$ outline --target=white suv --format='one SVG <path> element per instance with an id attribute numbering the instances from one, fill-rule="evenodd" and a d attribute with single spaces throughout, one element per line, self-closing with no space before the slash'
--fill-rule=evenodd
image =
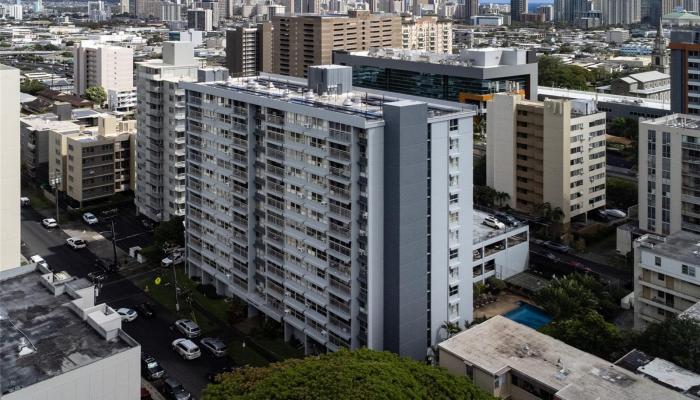
<path id="1" fill-rule="evenodd" d="M 200 336 L 201 332 L 200 327 L 194 322 L 188 319 L 176 320 L 175 324 L 176 328 L 188 338 L 195 338 Z"/>
<path id="2" fill-rule="evenodd" d="M 505 229 L 505 224 L 499 221 L 496 217 L 489 215 L 490 216 L 486 216 L 483 223 L 488 226 L 495 229 Z"/>
<path id="3" fill-rule="evenodd" d="M 195 343 L 188 339 L 180 338 L 173 341 L 172 344 L 173 349 L 185 359 L 190 360 L 195 359 L 201 356 L 201 353 L 199 348 Z"/>

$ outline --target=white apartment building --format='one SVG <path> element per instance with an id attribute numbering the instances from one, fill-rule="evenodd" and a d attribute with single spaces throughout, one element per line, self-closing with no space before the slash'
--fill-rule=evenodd
<path id="1" fill-rule="evenodd" d="M 485 225 L 484 221 L 488 214 L 474 209 L 473 214 L 473 232 L 472 271 L 473 283 L 485 283 L 487 279 L 493 277 L 504 280 L 526 270 L 528 266 L 529 254 L 529 228 L 527 224 L 521 222 L 516 226 L 501 228 L 495 228 Z"/>
<path id="2" fill-rule="evenodd" d="M 661 235 L 666 235 L 683 230 L 700 233 L 700 115 L 674 114 L 663 117 L 641 121 L 639 125 L 639 188 L 638 217 L 640 229 Z"/>
<path id="3" fill-rule="evenodd" d="M 700 301 L 700 254 L 697 250 L 700 246 L 700 235 L 689 232 L 680 231 L 667 237 L 663 237 L 650 234 L 645 235 L 634 241 L 634 323 L 635 329 L 643 330 L 650 323 L 663 321 L 667 318 L 675 317 L 687 310 Z"/>
<path id="4" fill-rule="evenodd" d="M 20 156 L 21 152 L 20 139 L 20 104 L 19 100 L 20 70 L 0 64 L 0 88 L 4 94 L 0 98 L 0 188 L 0 226 L 2 226 L 2 238 L 0 242 L 0 271 L 14 267 L 20 263 L 20 205 L 19 201 L 20 195 Z"/>
<path id="5" fill-rule="evenodd" d="M 567 224 L 572 218 L 586 218 L 587 212 L 605 206 L 606 159 L 605 148 L 606 116 L 604 112 L 598 112 L 593 101 L 577 100 L 546 100 L 542 102 L 524 100 L 520 94 L 496 94 L 488 106 L 488 115 L 497 117 L 487 118 L 487 185 L 510 196 L 508 206 L 526 212 L 534 212 L 540 204 L 549 203 L 553 209 L 559 207 L 565 215 L 560 222 Z"/>
<path id="6" fill-rule="evenodd" d="M 30 115 L 20 118 L 21 159 L 22 165 L 27 175 L 39 182 L 47 182 L 54 177 L 49 174 L 49 140 L 50 132 L 69 133 L 79 132 L 81 126 L 72 121 L 66 120 L 60 120 L 56 114 L 52 113 Z"/>
<path id="7" fill-rule="evenodd" d="M 187 184 L 186 242 L 188 273 L 216 286 L 220 293 L 246 300 L 251 308 L 283 323 L 286 338 L 293 336 L 302 341 L 309 352 L 364 347 L 384 349 L 422 360 L 427 356 L 429 347 L 439 341 L 440 325 L 449 320 L 462 324 L 472 319 L 473 260 L 472 219 L 472 114 L 460 104 L 414 98 L 409 100 L 387 92 L 352 92 L 352 68 L 335 65 L 310 67 L 309 80 L 275 75 L 230 79 L 224 82 L 182 83 L 187 92 Z"/>
<path id="8" fill-rule="evenodd" d="M 149 60 L 137 63 L 137 93 L 138 105 L 136 114 L 138 127 L 136 158 L 136 180 L 135 201 L 138 212 L 155 221 L 166 221 L 175 216 L 183 216 L 185 211 L 185 115 L 184 90 L 179 86 L 181 82 L 198 80 L 198 73 L 205 77 L 211 73 L 220 75 L 225 69 L 198 70 L 200 62 L 193 57 L 193 45 L 189 42 L 163 42 L 163 60 Z"/>
<path id="9" fill-rule="evenodd" d="M 453 38 L 452 31 L 452 23 L 451 19 L 440 19 L 434 16 L 427 16 L 425 17 L 417 17 L 403 18 L 401 23 L 402 39 L 402 47 L 406 49 L 423 51 L 446 54 L 452 54 L 452 42 Z"/>
<path id="10" fill-rule="evenodd" d="M 76 44 L 73 51 L 74 59 L 74 90 L 76 94 L 83 95 L 86 89 L 96 86 L 104 87 L 105 93 L 109 90 L 124 91 L 133 91 L 134 86 L 133 79 L 133 49 L 124 47 L 101 44 L 95 41 L 84 40 Z"/>
<path id="11" fill-rule="evenodd" d="M 119 113 L 122 115 L 134 115 L 136 110 L 137 100 L 136 88 L 135 87 L 131 90 L 126 91 L 124 90 L 117 90 L 111 89 L 107 90 L 107 102 L 109 110 L 115 112 Z"/>

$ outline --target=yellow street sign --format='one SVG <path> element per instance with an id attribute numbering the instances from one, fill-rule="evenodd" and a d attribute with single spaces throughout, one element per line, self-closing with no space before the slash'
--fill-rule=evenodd
<path id="1" fill-rule="evenodd" d="M 161 277 L 156 277 L 154 282 L 156 285 L 160 285 L 162 280 Z"/>

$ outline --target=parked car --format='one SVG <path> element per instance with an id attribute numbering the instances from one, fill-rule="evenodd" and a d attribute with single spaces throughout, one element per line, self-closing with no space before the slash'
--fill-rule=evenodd
<path id="1" fill-rule="evenodd" d="M 141 388 L 141 392 L 140 399 L 143 400 L 153 400 L 152 396 L 149 390 L 143 387 Z"/>
<path id="2" fill-rule="evenodd" d="M 229 373 L 235 371 L 236 367 L 232 366 L 225 366 L 225 367 L 212 371 L 207 374 L 207 379 L 210 383 L 214 383 L 217 382 L 216 378 L 221 374 L 225 373 Z"/>
<path id="3" fill-rule="evenodd" d="M 84 240 L 79 238 L 71 237 L 67 239 L 66 240 L 66 244 L 74 250 L 83 249 L 87 247 L 87 241 Z"/>
<path id="4" fill-rule="evenodd" d="M 172 342 L 172 348 L 186 360 L 192 360 L 197 358 L 201 356 L 201 352 L 199 347 L 192 341 L 188 339 L 183 338 L 179 338 Z"/>
<path id="5" fill-rule="evenodd" d="M 559 259 L 557 256 L 550 252 L 546 252 L 545 251 L 544 256 L 551 260 L 556 261 Z"/>
<path id="6" fill-rule="evenodd" d="M 606 209 L 605 212 L 608 215 L 617 218 L 623 218 L 627 217 L 627 214 L 621 210 L 617 209 Z"/>
<path id="7" fill-rule="evenodd" d="M 30 199 L 27 197 L 20 197 L 20 205 L 23 207 L 29 206 L 30 204 Z"/>
<path id="8" fill-rule="evenodd" d="M 200 340 L 200 343 L 203 348 L 209 351 L 216 357 L 222 357 L 226 355 L 227 347 L 225 343 L 219 338 L 205 337 Z"/>
<path id="9" fill-rule="evenodd" d="M 542 245 L 547 248 L 551 250 L 563 253 L 569 253 L 571 250 L 571 248 L 565 245 L 556 242 L 550 241 L 544 241 Z"/>
<path id="10" fill-rule="evenodd" d="M 117 313 L 122 317 L 122 321 L 129 322 L 133 321 L 137 318 L 138 314 L 135 310 L 128 308 L 118 308 Z"/>
<path id="11" fill-rule="evenodd" d="M 93 225 L 98 223 L 98 219 L 93 213 L 87 212 L 85 213 L 84 213 L 82 217 L 84 222 L 89 225 Z"/>
<path id="12" fill-rule="evenodd" d="M 47 229 L 53 229 L 58 227 L 58 225 L 57 221 L 53 218 L 48 218 L 43 220 L 42 220 L 41 224 Z"/>
<path id="13" fill-rule="evenodd" d="M 516 227 L 519 223 L 519 221 L 514 217 L 508 214 L 501 212 L 495 214 L 496 219 L 497 219 L 501 222 L 507 226 L 512 227 Z"/>
<path id="14" fill-rule="evenodd" d="M 190 400 L 192 397 L 190 393 L 184 389 L 184 387 L 176 380 L 172 378 L 167 378 L 164 383 L 163 388 L 163 393 L 168 399 L 173 400 Z"/>
<path id="15" fill-rule="evenodd" d="M 609 217 L 605 211 L 600 209 L 596 209 L 592 214 L 592 219 L 602 222 L 609 222 L 610 218 Z"/>
<path id="16" fill-rule="evenodd" d="M 490 215 L 485 217 L 483 224 L 492 228 L 497 229 L 504 229 L 506 225 L 499 221 L 496 217 Z"/>
<path id="17" fill-rule="evenodd" d="M 161 262 L 161 266 L 164 267 L 172 267 L 170 266 L 181 264 L 184 260 L 182 254 L 178 252 L 179 253 L 174 253 L 170 256 L 163 258 Z"/>
<path id="18" fill-rule="evenodd" d="M 165 371 L 162 367 L 154 357 L 146 353 L 142 353 L 141 358 L 141 372 L 144 377 L 149 380 L 156 380 L 165 377 Z"/>
<path id="19" fill-rule="evenodd" d="M 31 256 L 29 260 L 31 263 L 35 263 L 43 267 L 44 268 L 49 269 L 48 263 L 39 255 L 33 255 L 35 256 Z"/>
<path id="20" fill-rule="evenodd" d="M 200 336 L 201 332 L 200 327 L 194 322 L 188 319 L 180 319 L 175 322 L 176 328 L 188 338 L 195 338 Z"/>
<path id="21" fill-rule="evenodd" d="M 136 309 L 139 314 L 140 315 L 149 318 L 154 317 L 155 313 L 153 309 L 149 303 L 143 303 L 136 305 Z"/>
<path id="22" fill-rule="evenodd" d="M 87 279 L 93 283 L 94 284 L 96 284 L 103 281 L 106 277 L 102 272 L 98 271 L 94 271 L 87 274 Z"/>
<path id="23" fill-rule="evenodd" d="M 94 262 L 94 267 L 106 273 L 116 272 L 117 268 L 113 263 L 107 262 L 101 259 L 97 258 Z"/>

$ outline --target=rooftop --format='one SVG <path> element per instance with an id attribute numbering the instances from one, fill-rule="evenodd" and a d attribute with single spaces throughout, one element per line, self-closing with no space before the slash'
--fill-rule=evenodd
<path id="1" fill-rule="evenodd" d="M 473 212 L 473 239 L 474 245 L 492 238 L 498 237 L 504 234 L 518 229 L 523 227 L 527 227 L 527 224 L 521 223 L 517 226 L 513 227 L 508 227 L 501 229 L 494 228 L 484 225 L 485 218 L 491 214 L 474 209 Z"/>
<path id="2" fill-rule="evenodd" d="M 607 94 L 603 94 L 592 92 L 550 87 L 538 86 L 538 95 L 545 97 L 549 96 L 576 99 L 583 99 L 594 100 L 597 102 L 615 103 L 626 104 L 663 110 L 670 110 L 670 103 L 666 102 L 627 96 Z"/>
<path id="3" fill-rule="evenodd" d="M 58 120 L 58 117 L 52 113 L 48 113 L 44 114 L 30 115 L 20 119 L 28 128 L 39 131 L 52 130 L 59 132 L 68 132 L 80 130 L 80 126 L 71 121 L 64 121 Z"/>
<path id="4" fill-rule="evenodd" d="M 505 65 L 522 65 L 527 64 L 526 50 L 513 48 L 488 48 L 464 49 L 458 54 L 446 54 L 396 48 L 372 48 L 367 51 L 362 51 L 350 52 L 351 55 L 358 56 L 387 59 L 450 65 L 477 68 L 494 68 Z"/>
<path id="5" fill-rule="evenodd" d="M 656 71 L 648 71 L 644 72 L 632 74 L 627 77 L 640 82 L 649 82 L 664 79 L 670 79 L 670 75 Z"/>
<path id="6" fill-rule="evenodd" d="M 78 296 L 67 294 L 87 290 L 92 293 L 92 285 L 85 279 L 76 280 L 64 272 L 54 274 L 50 273 L 45 274 L 32 268 L 23 270 L 21 275 L 10 276 L 0 282 L 0 376 L 0 393 L 5 394 L 71 371 L 139 345 L 123 333 L 108 341 L 76 312 L 76 303 L 87 305 L 80 310 L 91 313 L 86 317 L 89 321 L 93 315 L 98 316 L 105 308 L 93 307 Z M 65 285 L 65 291 L 58 291 L 56 296 L 46 285 Z"/>
<path id="7" fill-rule="evenodd" d="M 306 79 L 295 78 L 270 74 L 261 74 L 260 76 L 243 78 L 231 78 L 224 82 L 214 82 L 198 83 L 198 85 L 212 86 L 243 93 L 247 93 L 292 103 L 327 109 L 331 111 L 362 116 L 369 120 L 381 120 L 383 116 L 383 105 L 405 100 L 401 97 L 394 97 L 395 93 L 386 93 L 393 97 L 382 94 L 373 93 L 366 91 L 352 91 L 334 94 L 325 93 L 317 94 L 308 88 Z M 427 98 L 429 117 L 437 117 L 462 112 L 470 108 L 466 105 L 463 109 L 455 102 L 455 108 L 432 103 Z M 332 69 L 336 66 L 316 66 L 316 67 Z"/>
<path id="8" fill-rule="evenodd" d="M 655 254 L 667 257 L 687 264 L 696 265 L 700 265 L 700 235 L 684 231 L 680 231 L 665 237 L 648 234 L 637 239 L 636 243 L 640 246 L 645 248 Z"/>
<path id="9" fill-rule="evenodd" d="M 675 364 L 660 358 L 655 358 L 637 349 L 631 351 L 615 363 L 615 364 L 633 372 L 641 374 L 660 384 L 687 395 L 692 398 L 699 398 L 694 396 L 700 395 L 700 375 L 680 367 Z"/>
<path id="10" fill-rule="evenodd" d="M 700 302 L 697 302 L 691 306 L 681 313 L 680 313 L 678 317 L 680 318 L 693 319 L 699 322 L 700 324 Z"/>
<path id="11" fill-rule="evenodd" d="M 627 400 L 660 400 L 687 399 L 682 395 L 642 377 L 631 373 L 602 359 L 577 349 L 551 337 L 502 316 L 496 316 L 439 344 L 440 349 L 456 356 L 493 375 L 501 374 L 508 370 L 515 370 L 528 377 L 556 390 L 556 398 L 563 400 L 589 400 L 604 399 Z"/>
<path id="12" fill-rule="evenodd" d="M 645 124 L 656 125 L 661 125 L 671 127 L 684 128 L 698 130 L 698 134 L 700 134 L 700 116 L 695 115 L 683 114 L 674 114 L 652 119 L 641 121 Z"/>

